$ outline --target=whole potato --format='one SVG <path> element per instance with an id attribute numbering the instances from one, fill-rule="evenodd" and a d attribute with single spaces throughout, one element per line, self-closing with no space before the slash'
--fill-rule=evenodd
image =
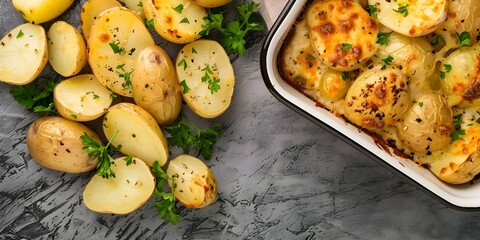
<path id="1" fill-rule="evenodd" d="M 190 208 L 201 208 L 213 203 L 217 195 L 217 185 L 214 176 L 208 167 L 200 160 L 194 157 L 187 155 L 181 155 L 170 161 L 166 174 L 174 180 L 175 188 L 174 194 L 176 199 L 184 206 Z M 170 188 L 172 188 L 172 181 L 169 181 Z"/>
<path id="2" fill-rule="evenodd" d="M 18 10 L 25 20 L 34 24 L 38 24 L 46 22 L 51 20 L 57 17 L 65 11 L 71 6 L 74 1 L 72 0 L 13 0 L 14 7 Z"/>
<path id="3" fill-rule="evenodd" d="M 179 116 L 182 106 L 183 100 L 176 74 L 175 67 L 167 53 L 160 47 L 153 45 L 147 47 L 140 52 L 134 64 L 134 70 L 131 81 L 134 93 L 133 95 L 135 103 L 151 114 L 160 125 L 172 123 Z"/>
<path id="4" fill-rule="evenodd" d="M 96 167 L 97 160 L 91 160 L 87 153 L 82 150 L 83 146 L 80 136 L 86 133 L 92 138 L 100 142 L 100 139 L 97 134 L 82 124 L 59 117 L 41 117 L 29 125 L 26 136 L 27 147 L 29 152 L 33 159 L 37 161 L 41 165 L 47 168 L 68 173 L 81 173 L 90 171 Z"/>

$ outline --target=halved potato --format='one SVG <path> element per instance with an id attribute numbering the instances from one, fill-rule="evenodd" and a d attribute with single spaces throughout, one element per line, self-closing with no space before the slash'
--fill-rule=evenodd
<path id="1" fill-rule="evenodd" d="M 107 138 L 110 139 L 118 130 L 118 134 L 111 143 L 114 145 L 122 144 L 121 152 L 128 155 L 140 158 L 146 162 L 151 167 L 156 160 L 161 167 L 166 163 L 168 156 L 168 148 L 166 140 L 160 128 L 153 117 L 149 113 L 139 106 L 129 103 L 120 103 L 109 108 L 107 113 L 104 118 L 103 123 L 103 130 Z"/>
<path id="2" fill-rule="evenodd" d="M 51 20 L 57 17 L 69 8 L 75 0 L 13 0 L 13 5 L 20 13 L 24 18 L 26 20 L 34 24 L 38 24 L 46 22 Z"/>
<path id="3" fill-rule="evenodd" d="M 71 25 L 63 21 L 56 21 L 50 28 L 47 34 L 48 40 L 48 52 L 50 65 L 52 66 L 55 71 L 65 77 L 73 76 L 80 72 L 87 62 L 87 53 L 85 41 L 78 30 Z"/>
<path id="4" fill-rule="evenodd" d="M 125 214 L 132 212 L 142 206 L 151 196 L 155 188 L 155 178 L 146 163 L 136 157 L 128 167 L 122 157 L 115 159 L 111 169 L 116 173 L 116 177 L 106 179 L 96 174 L 91 179 L 86 186 L 83 192 L 83 201 L 86 207 L 93 211 L 102 213 Z"/>
<path id="5" fill-rule="evenodd" d="M 213 174 L 208 167 L 200 160 L 194 157 L 187 155 L 181 155 L 170 161 L 167 171 L 167 175 L 175 181 L 175 191 L 174 193 L 175 197 L 183 206 L 191 208 L 202 208 L 214 202 L 217 195 L 217 185 Z M 170 188 L 172 188 L 172 181 L 169 181 Z"/>
<path id="6" fill-rule="evenodd" d="M 24 85 L 33 81 L 41 72 L 45 66 L 48 60 L 47 41 L 45 32 L 42 26 L 25 23 L 15 28 L 5 35 L 0 42 L 0 81 L 15 85 Z"/>
<path id="7" fill-rule="evenodd" d="M 201 37 L 199 34 L 202 29 L 202 25 L 204 22 L 203 18 L 207 16 L 206 9 L 198 5 L 189 0 L 142 0 L 143 5 L 147 19 L 153 19 L 155 28 L 159 35 L 169 41 L 174 43 L 183 44 L 191 42 Z"/>
<path id="8" fill-rule="evenodd" d="M 89 0 L 84 3 L 82 8 L 81 15 L 80 14 L 82 32 L 85 40 L 88 40 L 91 28 L 98 17 L 102 12 L 108 9 L 115 7 L 123 7 L 118 1 L 114 0 Z"/>
<path id="9" fill-rule="evenodd" d="M 142 50 L 139 54 L 135 63 L 135 71 L 132 76 L 132 85 L 135 93 L 133 96 L 136 104 L 143 108 L 153 116 L 158 123 L 162 125 L 172 123 L 179 116 L 182 106 L 182 96 L 178 82 L 175 68 L 168 54 L 160 47 L 153 45 Z"/>
<path id="10" fill-rule="evenodd" d="M 26 134 L 26 141 L 28 150 L 33 159 L 38 163 L 44 167 L 55 170 L 70 173 L 80 173 L 87 172 L 94 169 L 97 164 L 97 159 L 92 160 L 85 151 L 82 150 L 83 144 L 80 138 L 86 132 L 91 138 L 101 142 L 97 134 L 82 124 L 59 117 L 41 117 L 30 124 Z"/>
<path id="11" fill-rule="evenodd" d="M 145 13 L 143 8 L 143 4 L 141 0 L 122 0 L 126 7 L 135 12 L 140 18 L 145 19 Z"/>
<path id="12" fill-rule="evenodd" d="M 76 121 L 88 121 L 93 120 L 103 115 L 111 104 L 112 100 L 111 96 L 112 92 L 99 83 L 93 74 L 86 74 L 84 75 L 80 75 L 64 80 L 58 84 L 56 86 L 54 90 L 54 103 L 57 110 L 60 115 L 68 119 Z"/>
<path id="13" fill-rule="evenodd" d="M 214 118 L 225 112 L 230 105 L 234 89 L 235 81 L 234 71 L 228 56 L 222 46 L 214 40 L 198 40 L 183 47 L 177 57 L 176 64 L 177 74 L 180 85 L 183 89 L 183 97 L 188 106 L 198 115 L 205 118 Z"/>
<path id="14" fill-rule="evenodd" d="M 135 71 L 134 66 L 134 62 L 137 57 L 140 50 L 147 46 L 150 46 L 155 44 L 151 34 L 145 26 L 143 20 L 139 18 L 137 14 L 125 8 L 112 8 L 103 12 L 97 19 L 92 27 L 88 41 L 89 51 L 88 59 L 91 67 L 94 74 L 101 83 L 112 91 L 121 95 L 131 97 L 133 96 L 130 79 L 131 74 Z"/>
<path id="15" fill-rule="evenodd" d="M 227 4 L 233 0 L 190 0 L 193 2 L 203 7 L 208 8 L 212 8 L 221 6 Z"/>

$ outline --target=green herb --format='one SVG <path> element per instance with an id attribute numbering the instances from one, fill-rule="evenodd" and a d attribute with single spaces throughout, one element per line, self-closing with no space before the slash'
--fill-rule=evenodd
<path id="1" fill-rule="evenodd" d="M 416 104 L 417 102 L 418 101 L 414 100 L 413 99 L 412 104 Z"/>
<path id="2" fill-rule="evenodd" d="M 187 123 L 183 114 L 180 120 L 177 125 L 170 127 L 166 127 L 166 132 L 171 135 L 167 139 L 169 144 L 172 146 L 176 146 L 180 148 L 185 152 L 188 152 L 191 145 L 193 145 L 193 148 L 198 151 L 199 155 L 201 155 L 206 159 L 210 159 L 211 155 L 212 155 L 213 147 L 216 142 L 216 138 L 222 134 L 223 134 L 223 131 L 219 125 L 214 125 L 208 129 L 202 130 L 195 126 Z"/>
<path id="3" fill-rule="evenodd" d="M 175 184 L 175 179 L 168 177 L 168 176 L 159 165 L 156 160 L 153 164 L 153 171 L 156 178 L 157 183 L 155 188 L 154 195 L 157 199 L 153 204 L 156 208 L 157 206 L 159 216 L 167 222 L 171 223 L 175 225 L 180 221 L 180 217 L 176 210 L 176 200 L 174 195 L 176 183 Z M 172 188 L 170 192 L 165 191 L 165 183 L 163 182 L 170 180 Z"/>
<path id="4" fill-rule="evenodd" d="M 143 4 L 140 0 L 137 5 L 139 7 L 143 7 Z"/>
<path id="5" fill-rule="evenodd" d="M 90 95 L 88 94 L 92 95 L 93 99 L 97 99 L 101 97 L 97 95 L 96 96 L 95 92 L 91 91 L 89 92 L 87 92 L 86 95 Z"/>
<path id="6" fill-rule="evenodd" d="M 237 53 L 240 55 L 244 55 L 246 50 L 245 47 L 246 42 L 245 37 L 249 31 L 263 31 L 264 27 L 261 23 L 254 21 L 250 21 L 250 17 L 256 10 L 260 4 L 253 2 L 252 3 L 246 2 L 236 7 L 237 13 L 238 11 L 239 20 L 230 21 L 223 26 L 223 13 L 213 13 L 209 8 L 207 11 L 208 15 L 204 19 L 205 23 L 202 26 L 201 36 L 208 36 L 212 30 L 216 29 L 221 33 L 220 42 L 223 47 L 230 53 Z"/>
<path id="7" fill-rule="evenodd" d="M 193 53 L 197 54 L 197 50 L 196 52 L 195 48 L 192 47 L 192 53 Z"/>
<path id="8" fill-rule="evenodd" d="M 109 97 L 113 100 L 117 98 L 119 96 L 113 93 L 111 93 Z"/>
<path id="9" fill-rule="evenodd" d="M 405 4 L 407 5 L 401 6 L 400 5 L 398 9 L 392 9 L 396 12 L 400 13 L 405 17 L 407 17 L 409 13 L 408 10 L 408 8 L 409 4 Z"/>
<path id="10" fill-rule="evenodd" d="M 208 84 L 208 88 L 210 91 L 212 95 L 220 89 L 220 84 L 219 86 L 220 79 L 219 79 L 216 77 L 214 75 L 212 79 L 213 72 L 210 68 L 209 64 L 208 64 L 205 66 L 206 67 L 200 70 L 205 72 L 205 75 L 201 78 L 202 82 L 203 82 Z"/>
<path id="11" fill-rule="evenodd" d="M 183 80 L 178 84 L 182 87 L 183 91 L 182 90 L 183 94 L 186 94 L 191 90 L 186 83 L 186 82 L 187 81 Z"/>
<path id="12" fill-rule="evenodd" d="M 377 9 L 375 5 L 369 5 L 369 9 L 370 17 L 371 15 L 374 19 L 378 19 Z"/>
<path id="13" fill-rule="evenodd" d="M 373 55 L 377 58 L 381 60 L 384 64 L 381 69 L 382 70 L 386 69 L 386 66 L 391 64 L 393 60 L 393 57 L 390 55 L 385 58 L 380 58 L 379 56 L 375 55 Z"/>
<path id="14" fill-rule="evenodd" d="M 183 66 L 183 70 L 185 70 L 187 68 L 187 64 L 185 59 L 181 59 L 183 60 L 180 60 L 178 64 L 176 65 L 180 67 Z"/>
<path id="15" fill-rule="evenodd" d="M 22 30 L 20 30 L 16 37 L 17 38 L 19 38 L 23 36 L 24 34 Z"/>
<path id="16" fill-rule="evenodd" d="M 128 156 L 123 159 L 126 163 L 127 166 L 131 165 L 133 161 L 133 157 L 132 156 Z"/>
<path id="17" fill-rule="evenodd" d="M 179 13 L 182 13 L 184 6 L 181 4 L 180 4 L 175 7 L 173 8 L 172 6 L 172 9 Z"/>
<path id="18" fill-rule="evenodd" d="M 71 114 L 70 117 L 74 118 L 72 119 L 77 119 L 77 115 L 76 114 Z"/>
<path id="19" fill-rule="evenodd" d="M 471 46 L 471 37 L 470 33 L 466 32 L 464 32 L 460 33 L 460 34 L 456 32 L 456 35 L 459 41 L 459 46 L 460 48 L 466 46 Z"/>
<path id="20" fill-rule="evenodd" d="M 120 42 L 121 41 L 118 40 L 114 41 L 110 43 L 109 44 L 109 45 L 113 51 L 115 55 L 116 54 L 120 54 L 121 55 L 125 53 L 125 49 L 121 47 L 119 47 Z"/>
<path id="21" fill-rule="evenodd" d="M 465 140 L 460 137 L 460 136 L 465 135 L 466 135 L 466 134 L 465 130 L 462 129 L 458 130 L 457 130 L 451 133 L 450 138 L 451 136 L 452 141 L 461 140 Z"/>
<path id="22" fill-rule="evenodd" d="M 480 118 L 479 118 L 475 120 L 475 122 L 480 124 Z"/>
<path id="23" fill-rule="evenodd" d="M 379 32 L 377 35 L 377 39 L 376 43 L 380 44 L 381 45 L 385 45 L 385 46 L 389 44 L 390 40 L 390 37 L 393 32 L 393 31 L 391 32 Z"/>
<path id="24" fill-rule="evenodd" d="M 309 61 L 315 60 L 316 59 L 313 55 L 309 54 L 307 54 L 306 59 Z"/>
<path id="25" fill-rule="evenodd" d="M 454 126 L 456 129 L 460 129 L 461 127 L 462 122 L 463 114 L 459 114 L 454 116 L 453 117 L 453 122 Z"/>
<path id="26" fill-rule="evenodd" d="M 37 86 L 36 81 L 22 86 L 13 86 L 10 91 L 10 93 L 18 103 L 22 105 L 29 110 L 37 113 L 41 113 L 56 114 L 57 112 L 54 105 L 53 96 L 53 91 L 56 84 L 51 78 L 41 86 Z"/>
<path id="27" fill-rule="evenodd" d="M 180 22 L 181 23 L 185 23 L 189 24 L 190 23 L 187 17 L 183 18 Z"/>
<path id="28" fill-rule="evenodd" d="M 420 102 L 418 103 L 420 107 L 423 107 L 424 103 L 422 102 Z"/>
<path id="29" fill-rule="evenodd" d="M 146 20 L 148 19 L 144 19 L 144 22 L 147 27 L 148 28 L 153 29 L 154 27 L 154 20 L 152 19 Z"/>
<path id="30" fill-rule="evenodd" d="M 116 69 L 120 69 L 125 72 L 123 72 L 123 73 L 117 70 L 115 72 L 119 77 L 124 79 L 124 84 L 121 85 L 124 87 L 123 90 L 127 90 L 128 89 L 133 90 L 133 87 L 131 81 L 131 74 L 135 71 L 132 69 L 131 71 L 127 72 L 123 70 L 124 64 L 116 66 Z"/>
<path id="31" fill-rule="evenodd" d="M 348 52 L 352 46 L 352 44 L 346 43 L 342 43 L 342 49 L 344 52 Z"/>
<path id="32" fill-rule="evenodd" d="M 440 42 L 441 41 L 445 43 L 445 41 L 444 37 L 440 35 L 436 35 L 436 39 L 435 37 L 434 41 L 430 42 L 431 46 L 435 46 L 439 44 Z"/>
<path id="33" fill-rule="evenodd" d="M 115 172 L 110 168 L 114 161 L 112 157 L 108 152 L 119 151 L 121 148 L 121 144 L 116 147 L 112 145 L 112 142 L 119 132 L 118 129 L 110 139 L 106 146 L 101 146 L 100 142 L 92 138 L 85 132 L 80 138 L 84 146 L 83 151 L 87 152 L 91 160 L 97 159 L 98 160 L 96 168 L 97 174 L 103 178 L 107 179 L 110 177 L 115 177 Z"/>
<path id="34" fill-rule="evenodd" d="M 440 71 L 440 77 L 441 79 L 445 79 L 446 75 L 446 73 L 450 73 L 451 69 L 452 71 L 452 66 L 449 64 L 444 64 L 445 71 Z"/>
<path id="35" fill-rule="evenodd" d="M 349 73 L 347 72 L 342 72 L 342 80 L 347 80 L 351 77 L 349 77 Z"/>

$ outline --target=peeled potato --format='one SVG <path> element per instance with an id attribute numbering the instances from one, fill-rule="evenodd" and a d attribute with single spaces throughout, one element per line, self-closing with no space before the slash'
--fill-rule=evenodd
<path id="1" fill-rule="evenodd" d="M 235 79 L 234 72 L 228 56 L 222 46 L 214 40 L 198 40 L 183 47 L 177 57 L 176 66 L 179 83 L 183 90 L 183 97 L 188 106 L 198 115 L 205 118 L 214 118 L 220 115 L 226 111 L 230 105 L 234 89 Z M 207 74 L 210 80 L 205 79 Z"/>
<path id="2" fill-rule="evenodd" d="M 135 93 L 133 96 L 136 104 L 143 108 L 153 116 L 158 123 L 162 125 L 172 123 L 179 116 L 182 106 L 182 96 L 178 82 L 175 68 L 168 54 L 160 47 L 153 45 L 142 50 L 139 54 L 135 63 L 135 71 L 132 76 L 132 85 Z"/>
<path id="3" fill-rule="evenodd" d="M 84 3 L 82 8 L 81 15 L 80 14 L 82 32 L 85 39 L 88 40 L 91 28 L 95 21 L 102 12 L 108 9 L 115 7 L 120 7 L 122 6 L 118 1 L 114 0 L 89 0 Z"/>
<path id="4" fill-rule="evenodd" d="M 132 89 L 129 85 L 131 74 L 135 71 L 134 66 L 134 62 L 137 58 L 138 54 L 143 47 L 154 45 L 154 41 L 150 33 L 144 24 L 143 20 L 139 18 L 137 14 L 125 8 L 112 8 L 103 12 L 97 19 L 92 27 L 88 41 L 89 51 L 88 60 L 94 74 L 102 84 L 114 92 L 124 96 L 133 97 Z"/>
<path id="5" fill-rule="evenodd" d="M 212 8 L 221 6 L 227 4 L 233 0 L 190 0 L 193 2 L 203 7 L 208 8 Z"/>
<path id="6" fill-rule="evenodd" d="M 214 176 L 208 167 L 200 160 L 194 157 L 187 155 L 181 155 L 170 161 L 167 171 L 167 175 L 171 177 L 175 182 L 175 190 L 174 194 L 176 199 L 183 205 L 190 208 L 202 208 L 214 202 L 217 195 L 217 185 Z M 172 181 L 168 181 L 171 188 L 172 188 Z"/>
<path id="7" fill-rule="evenodd" d="M 111 92 L 98 82 L 94 75 L 90 74 L 86 74 L 84 75 L 80 75 L 64 80 L 58 84 L 56 86 L 54 90 L 54 103 L 57 110 L 60 115 L 68 119 L 76 121 L 88 121 L 93 120 L 103 115 L 111 104 L 112 100 L 111 96 Z"/>
<path id="8" fill-rule="evenodd" d="M 30 154 L 35 161 L 46 168 L 69 173 L 80 173 L 87 172 L 94 169 L 97 164 L 97 160 L 92 160 L 85 151 L 82 150 L 83 146 L 80 136 L 86 133 L 92 138 L 100 142 L 100 139 L 97 134 L 82 124 L 64 119 L 60 117 L 41 117 L 29 125 L 26 136 L 27 147 Z"/>
<path id="9" fill-rule="evenodd" d="M 24 18 L 26 20 L 34 24 L 38 24 L 46 22 L 51 20 L 57 17 L 69 8 L 75 0 L 13 0 L 13 5 L 20 13 Z"/>
<path id="10" fill-rule="evenodd" d="M 143 7 L 142 1 L 140 0 L 123 0 L 122 2 L 124 3 L 126 7 L 135 12 L 140 18 L 145 19 L 145 13 Z"/>
<path id="11" fill-rule="evenodd" d="M 15 85 L 25 85 L 33 81 L 41 72 L 45 66 L 48 60 L 47 41 L 45 32 L 42 26 L 25 23 L 11 30 L 0 42 L 0 81 Z"/>
<path id="12" fill-rule="evenodd" d="M 118 131 L 117 135 L 111 143 L 116 146 L 120 144 L 122 145 L 121 152 L 128 155 L 140 158 L 146 162 L 151 167 L 156 160 L 161 167 L 166 163 L 168 156 L 168 148 L 166 140 L 160 128 L 153 117 L 148 112 L 136 105 L 129 103 L 120 103 L 109 108 L 103 122 L 103 130 L 107 138 L 111 139 L 114 134 Z"/>
<path id="13" fill-rule="evenodd" d="M 153 19 L 155 28 L 161 37 L 173 43 L 182 44 L 188 43 L 200 38 L 200 31 L 202 31 L 202 24 L 204 24 L 203 18 L 207 16 L 206 9 L 198 5 L 189 0 L 142 0 L 143 5 L 147 20 L 148 19 Z"/>
<path id="14" fill-rule="evenodd" d="M 140 207 L 150 198 L 155 188 L 155 179 L 151 172 L 149 167 L 141 159 L 134 158 L 131 164 L 127 166 L 122 156 L 114 160 L 115 164 L 111 165 L 111 169 L 116 173 L 116 177 L 105 179 L 98 175 L 93 176 L 86 186 L 83 192 L 83 201 L 86 207 L 93 211 L 102 213 L 125 214 L 132 212 Z"/>
<path id="15" fill-rule="evenodd" d="M 52 66 L 55 71 L 65 77 L 73 76 L 80 72 L 87 62 L 87 54 L 86 45 L 79 31 L 71 25 L 63 21 L 56 21 L 50 28 L 47 34 L 48 40 L 48 52 L 50 65 Z"/>

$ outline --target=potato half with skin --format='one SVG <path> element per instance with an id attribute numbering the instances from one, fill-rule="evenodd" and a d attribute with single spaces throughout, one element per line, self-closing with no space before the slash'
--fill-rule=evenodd
<path id="1" fill-rule="evenodd" d="M 84 38 L 88 41 L 91 28 L 98 17 L 102 12 L 108 9 L 116 7 L 123 7 L 117 0 L 88 0 L 83 5 L 80 17 L 81 21 L 81 27 Z"/>
<path id="2" fill-rule="evenodd" d="M 378 32 L 378 24 L 362 7 L 358 2 L 347 0 L 326 0 L 324 1 L 318 1 L 309 6 L 306 15 L 307 24 L 310 30 L 310 39 L 312 45 L 320 56 L 320 58 L 328 67 L 341 71 L 348 71 L 358 68 L 366 61 L 373 56 L 377 49 L 376 37 Z"/>
<path id="3" fill-rule="evenodd" d="M 182 107 L 183 99 L 180 90 L 174 65 L 166 52 L 160 47 L 154 45 L 144 48 L 139 54 L 135 63 L 135 71 L 132 76 L 132 85 L 135 93 L 133 96 L 136 104 L 144 109 L 151 114 L 160 125 L 171 124 L 179 115 Z"/>
<path id="4" fill-rule="evenodd" d="M 125 157 L 115 158 L 114 163 L 110 168 L 115 172 L 117 177 L 105 179 L 97 174 L 93 176 L 86 186 L 83 192 L 83 201 L 86 207 L 93 211 L 102 213 L 121 214 L 127 214 L 134 211 L 143 205 L 152 195 L 155 188 L 155 178 L 151 172 L 149 166 L 144 162 L 137 158 L 133 158 L 132 163 L 128 167 L 123 159 Z"/>
<path id="5" fill-rule="evenodd" d="M 88 59 L 94 75 L 105 86 L 118 94 L 129 97 L 133 96 L 132 90 L 130 85 L 130 77 L 134 70 L 134 63 L 140 50 L 147 46 L 154 45 L 154 41 L 150 33 L 146 27 L 142 19 L 139 18 L 137 14 L 125 8 L 112 8 L 103 12 L 97 19 L 91 29 L 88 42 L 89 50 Z"/>
<path id="6" fill-rule="evenodd" d="M 121 153 L 142 159 L 150 166 L 152 166 L 154 161 L 158 161 L 160 166 L 162 166 L 166 163 L 168 156 L 168 148 L 166 140 L 160 128 L 154 118 L 149 113 L 139 106 L 129 103 L 119 103 L 109 108 L 103 120 L 103 130 L 107 138 L 111 139 L 116 132 L 119 131 L 117 135 L 111 143 L 116 146 L 122 144 Z"/>
<path id="7" fill-rule="evenodd" d="M 459 105 L 462 106 L 480 106 L 480 45 L 476 45 L 472 47 L 464 47 L 457 50 L 447 57 L 442 63 L 440 70 L 441 77 L 440 84 L 443 91 L 447 99 L 447 103 L 451 106 Z"/>
<path id="8" fill-rule="evenodd" d="M 415 37 L 425 35 L 432 32 L 443 22 L 444 22 L 447 16 L 447 0 L 418 0 L 414 1 L 406 0 L 398 0 L 394 1 L 384 0 L 369 0 L 368 2 L 370 6 L 375 6 L 379 22 L 398 33 L 411 37 Z"/>
<path id="9" fill-rule="evenodd" d="M 72 4 L 75 0 L 13 0 L 13 5 L 27 21 L 34 24 L 38 24 L 46 22 L 51 20 L 57 17 L 67 10 Z"/>
<path id="10" fill-rule="evenodd" d="M 82 124 L 59 117 L 41 117 L 30 124 L 26 134 L 27 149 L 34 160 L 44 167 L 55 170 L 70 173 L 81 173 L 93 170 L 96 166 L 98 160 L 92 160 L 85 151 L 82 150 L 83 144 L 80 138 L 86 132 L 91 138 L 101 142 L 97 134 Z"/>
<path id="11" fill-rule="evenodd" d="M 147 20 L 148 19 L 153 19 L 154 23 L 155 29 L 160 36 L 169 41 L 174 43 L 181 44 L 189 43 L 201 37 L 199 33 L 202 31 L 202 24 L 204 24 L 203 18 L 207 16 L 206 9 L 198 5 L 189 0 L 142 0 L 143 5 Z"/>
<path id="12" fill-rule="evenodd" d="M 184 206 L 190 208 L 201 208 L 211 204 L 215 201 L 217 194 L 217 185 L 213 174 L 209 168 L 200 160 L 194 157 L 187 155 L 181 155 L 170 161 L 166 174 L 173 179 L 176 187 L 174 193 L 176 199 Z M 170 188 L 172 188 L 172 181 L 169 181 Z"/>
<path id="13" fill-rule="evenodd" d="M 54 91 L 54 104 L 59 114 L 65 118 L 76 121 L 90 121 L 98 118 L 103 115 L 111 104 L 112 103 L 111 92 L 98 82 L 94 75 L 90 74 L 83 75 L 80 75 L 64 80 L 55 86 Z"/>
<path id="14" fill-rule="evenodd" d="M 383 128 L 388 125 L 394 125 L 403 115 L 410 104 L 410 100 L 406 76 L 400 70 L 388 68 L 384 70 L 374 69 L 362 73 L 353 83 L 349 89 L 345 98 L 346 105 L 345 108 L 345 117 L 353 123 L 363 128 L 374 130 Z"/>
<path id="15" fill-rule="evenodd" d="M 472 43 L 480 34 L 480 18 L 477 16 L 480 16 L 480 1 L 476 0 L 450 0 L 448 2 L 447 19 L 440 25 L 436 31 L 437 34 L 441 34 L 447 42 L 451 39 L 456 41 L 458 40 L 455 33 L 459 33 L 466 32 L 470 33 L 472 37 Z"/>
<path id="16" fill-rule="evenodd" d="M 48 59 L 47 40 L 45 32 L 42 26 L 25 23 L 13 29 L 3 37 L 0 43 L 0 81 L 15 85 L 24 85 L 33 81 L 41 72 L 45 66 Z"/>
<path id="17" fill-rule="evenodd" d="M 204 118 L 214 118 L 224 113 L 230 105 L 234 89 L 235 81 L 234 71 L 228 56 L 223 48 L 218 42 L 211 40 L 198 40 L 183 47 L 177 57 L 176 64 L 177 75 L 180 85 L 183 89 L 183 98 L 192 111 Z"/>
<path id="18" fill-rule="evenodd" d="M 73 76 L 80 72 L 87 62 L 87 51 L 85 42 L 79 31 L 71 25 L 63 21 L 58 21 L 52 24 L 47 34 L 48 40 L 48 50 L 49 62 L 50 64 L 56 72 L 65 77 Z"/>
<path id="19" fill-rule="evenodd" d="M 208 8 L 212 8 L 217 7 L 228 4 L 228 3 L 232 1 L 233 0 L 190 0 L 193 2 L 203 7 Z"/>
<path id="20" fill-rule="evenodd" d="M 401 140 L 410 148 L 416 152 L 432 152 L 443 148 L 451 142 L 451 134 L 455 129 L 453 122 L 452 112 L 445 100 L 441 95 L 435 92 L 429 91 L 421 94 L 416 97 L 412 104 L 403 117 L 403 121 L 400 122 L 398 126 L 398 134 Z"/>

